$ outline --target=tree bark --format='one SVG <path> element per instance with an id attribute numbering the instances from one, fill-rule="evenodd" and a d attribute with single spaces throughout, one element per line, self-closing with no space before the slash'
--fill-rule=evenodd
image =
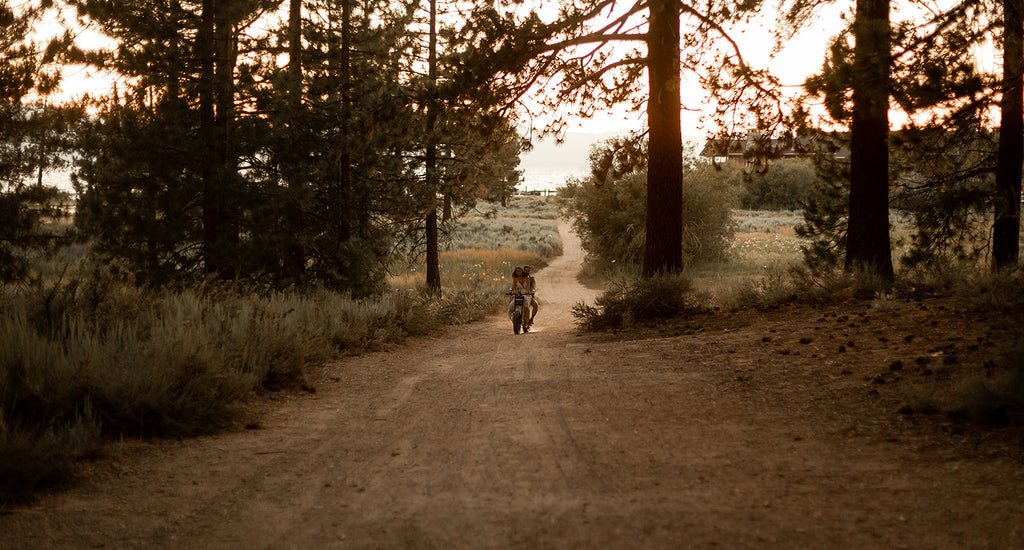
<path id="1" fill-rule="evenodd" d="M 289 0 L 289 16 L 288 33 L 289 55 L 288 73 L 289 77 L 289 96 L 290 106 L 294 109 L 301 108 L 302 92 L 302 78 L 303 74 L 302 61 L 302 39 L 303 33 L 301 16 L 303 0 Z"/>
<path id="2" fill-rule="evenodd" d="M 213 152 L 214 148 L 215 122 L 214 94 L 215 80 L 214 24 L 214 0 L 202 0 L 201 26 L 198 35 L 199 56 L 201 61 L 201 70 L 199 90 L 200 130 L 200 138 L 204 146 L 200 152 L 200 174 L 202 179 L 203 243 L 204 268 L 207 274 L 216 274 L 222 271 L 221 259 L 219 247 L 222 218 L 218 196 L 219 186 L 215 180 L 216 172 Z"/>
<path id="3" fill-rule="evenodd" d="M 647 198 L 646 236 L 642 275 L 646 278 L 662 273 L 678 272 L 682 267 L 682 158 L 680 80 L 680 6 L 678 0 L 652 0 L 650 4 L 649 27 L 647 42 L 650 95 L 648 103 L 649 147 Z"/>
<path id="4" fill-rule="evenodd" d="M 284 264 L 287 276 L 298 280 L 302 279 L 305 271 L 306 253 L 299 236 L 305 234 L 305 217 L 303 211 L 304 183 L 299 173 L 301 163 L 296 144 L 301 142 L 301 132 L 299 128 L 302 108 L 303 75 L 302 56 L 302 10 L 303 0 L 290 0 L 288 33 L 289 55 L 288 76 L 289 80 L 288 99 L 289 104 L 288 129 L 289 142 L 284 146 L 286 153 L 284 160 L 286 181 L 287 185 L 285 213 L 287 228 Z"/>
<path id="5" fill-rule="evenodd" d="M 329 10 L 329 25 L 332 37 L 328 43 L 328 73 L 333 77 L 337 75 L 337 86 L 330 91 L 331 97 L 340 107 L 339 133 L 340 137 L 340 150 L 329 167 L 330 172 L 327 177 L 328 185 L 325 190 L 328 198 L 326 221 L 327 230 L 336 242 L 336 250 L 340 250 L 343 243 L 350 241 L 352 236 L 352 225 L 350 221 L 351 202 L 351 170 L 352 158 L 350 150 L 352 141 L 351 127 L 351 0 L 340 0 L 341 20 L 337 21 L 337 12 Z M 340 43 L 335 38 L 335 33 L 340 33 Z M 353 279 L 357 279 L 351 274 L 343 273 Z"/>
<path id="6" fill-rule="evenodd" d="M 437 160 L 437 145 L 435 137 L 437 114 L 436 96 L 437 64 L 436 0 L 429 0 L 430 19 L 429 24 L 428 61 L 428 96 L 426 106 L 426 134 L 427 142 L 425 156 L 426 204 L 427 211 L 426 220 L 426 285 L 429 292 L 438 297 L 441 293 L 441 285 L 439 265 L 439 251 L 438 222 L 436 198 L 438 189 Z"/>
<path id="7" fill-rule="evenodd" d="M 234 76 L 238 55 L 238 41 L 232 4 L 227 2 L 217 2 L 215 11 L 216 91 L 216 109 L 217 163 L 218 181 L 221 189 L 218 195 L 224 222 L 223 228 L 224 244 L 223 251 L 227 271 L 223 274 L 232 277 L 236 276 L 241 267 L 238 263 L 238 245 L 240 236 L 239 208 L 235 199 L 239 196 L 237 162 L 232 142 L 235 118 L 235 93 Z"/>
<path id="8" fill-rule="evenodd" d="M 853 100 L 853 119 L 851 127 L 851 171 L 850 196 L 845 267 L 847 271 L 865 270 L 889 282 L 894 279 L 889 231 L 888 182 L 888 109 L 890 54 L 889 0 L 857 0 L 856 4 Z"/>
<path id="9" fill-rule="evenodd" d="M 237 42 L 230 4 L 213 0 L 203 0 L 200 32 L 198 36 L 202 70 L 200 88 L 200 131 L 204 146 L 201 163 L 204 247 L 204 264 L 206 272 L 224 278 L 236 277 L 241 267 L 238 262 L 239 222 L 238 209 L 229 202 L 238 195 L 236 185 L 238 174 L 231 144 L 231 130 L 234 120 L 234 71 L 238 53 Z"/>
<path id="10" fill-rule="evenodd" d="M 1021 183 L 1024 160 L 1024 12 L 1024 7 L 1021 0 L 1003 0 L 1004 31 L 1003 38 L 1003 67 L 1000 132 L 1000 138 L 996 173 L 995 210 L 993 233 L 993 267 L 997 270 L 1017 264 L 1019 256 Z"/>
<path id="11" fill-rule="evenodd" d="M 344 243 L 352 239 L 351 217 L 352 159 L 351 150 L 352 146 L 351 113 L 352 91 L 352 69 L 351 64 L 352 42 L 351 34 L 352 26 L 352 0 L 342 0 L 341 57 L 341 132 L 343 141 L 341 154 L 339 160 L 340 166 L 339 181 L 337 231 L 339 240 Z"/>

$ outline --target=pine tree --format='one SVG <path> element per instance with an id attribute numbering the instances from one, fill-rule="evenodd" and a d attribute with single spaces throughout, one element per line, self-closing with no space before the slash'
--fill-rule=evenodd
<path id="1" fill-rule="evenodd" d="M 845 266 L 848 271 L 863 270 L 891 282 L 894 277 L 889 232 L 889 188 L 888 161 L 890 50 L 889 0 L 857 0 L 854 27 L 854 49 L 852 97 L 850 191 Z"/>
<path id="2" fill-rule="evenodd" d="M 987 5 L 969 2 L 957 4 L 925 21 L 903 21 L 892 27 L 893 43 L 889 76 L 890 108 L 899 108 L 909 116 L 909 123 L 889 136 L 889 178 L 892 188 L 892 206 L 909 215 L 914 227 L 908 252 L 901 260 L 908 267 L 948 265 L 948 261 L 977 260 L 987 249 L 988 234 L 978 213 L 995 210 L 1006 231 L 997 230 L 990 234 L 994 264 L 1007 253 L 1019 237 L 1019 226 L 1014 226 L 1014 216 L 1019 214 L 1019 199 L 1013 198 L 1013 183 L 1020 175 L 996 176 L 1022 162 L 1011 152 L 1019 148 L 1019 128 L 996 132 L 990 127 L 988 111 L 997 106 L 995 98 L 1012 99 L 1013 94 L 1003 94 L 1004 88 L 1012 91 L 1014 86 L 1002 83 L 1014 79 L 984 74 L 972 58 L 963 53 L 992 38 L 991 28 L 1002 26 L 1004 17 L 991 11 Z M 850 90 L 854 88 L 853 51 L 842 37 L 835 42 L 822 73 L 808 81 L 808 91 L 823 98 L 833 121 L 850 119 Z M 831 231 L 824 217 L 808 218 L 808 234 L 817 234 L 845 246 L 847 241 L 846 231 Z M 1011 113 L 1013 103 L 1001 109 L 1008 124 L 1021 117 Z M 1011 185 L 1002 184 L 1002 198 L 995 192 L 994 176 Z M 1011 62 L 1003 67 L 1012 70 L 1012 61 L 1020 56 L 1007 54 Z M 805 214 L 825 211 L 805 209 Z"/>
<path id="3" fill-rule="evenodd" d="M 757 104 L 772 94 L 772 79 L 748 66 L 736 48 L 719 49 L 710 45 L 714 36 L 728 38 L 723 25 L 728 21 L 744 18 L 759 6 L 760 2 L 713 1 L 686 3 L 675 0 L 659 0 L 622 4 L 609 0 L 562 3 L 557 21 L 547 22 L 536 12 L 518 16 L 511 6 L 504 13 L 493 7 L 480 9 L 470 30 L 477 51 L 464 68 L 467 81 L 490 79 L 487 89 L 493 102 L 515 102 L 537 87 L 551 86 L 551 93 L 541 98 L 541 106 L 560 114 L 549 126 L 556 133 L 564 128 L 570 105 L 576 107 L 575 114 L 591 115 L 601 108 L 624 102 L 646 103 L 649 136 L 647 232 L 643 268 L 645 277 L 682 268 L 682 167 L 680 74 L 684 67 L 701 75 L 709 84 L 712 93 L 731 93 L 735 98 L 751 92 L 745 101 Z M 606 48 L 611 44 L 627 46 L 629 53 L 619 56 Z M 688 32 L 680 33 L 680 25 L 686 23 Z"/>
<path id="4" fill-rule="evenodd" d="M 412 31 L 415 14 L 411 6 L 331 0 L 223 2 L 167 0 L 145 11 L 129 2 L 80 1 L 79 9 L 122 43 L 118 50 L 89 55 L 131 79 L 131 85 L 110 95 L 82 148 L 80 226 L 96 238 L 100 252 L 128 259 L 141 279 L 156 282 L 196 276 L 243 277 L 273 286 L 321 284 L 363 295 L 381 290 L 398 228 L 422 219 L 425 192 L 421 173 L 425 146 L 419 37 Z M 437 182 L 432 190 L 459 204 L 495 190 L 498 178 L 507 193 L 511 168 L 492 178 L 483 167 L 511 164 L 506 144 L 520 144 L 493 113 L 478 113 L 463 95 L 438 102 L 438 111 L 459 107 L 437 119 Z"/>
<path id="5" fill-rule="evenodd" d="M 209 78 L 201 78 L 211 55 L 202 56 L 201 5 L 173 0 L 145 5 L 125 1 L 107 2 L 84 1 L 75 3 L 80 16 L 91 20 L 120 44 L 116 49 L 88 53 L 88 59 L 133 80 L 131 84 L 114 90 L 100 104 L 101 113 L 83 136 L 78 180 L 79 202 L 75 221 L 84 233 L 94 236 L 98 253 L 127 259 L 141 281 L 163 283 L 184 275 L 202 273 L 208 269 L 204 247 L 204 233 L 208 231 L 209 191 L 213 157 L 210 140 L 214 115 Z"/>
<path id="6" fill-rule="evenodd" d="M 1021 180 L 1024 161 L 1024 6 L 1020 0 L 1002 0 L 1003 43 L 1003 71 L 1000 86 L 1000 137 L 995 180 L 996 189 L 994 196 L 995 215 L 993 231 L 993 265 L 997 269 L 1015 265 L 1019 257 L 1019 244 L 1021 229 Z"/>
<path id="7" fill-rule="evenodd" d="M 271 56 L 264 58 L 244 92 L 255 97 L 264 150 L 253 161 L 257 194 L 283 199 L 261 202 L 251 215 L 265 223 L 252 237 L 260 243 L 259 267 L 278 283 L 320 284 L 348 290 L 360 296 L 382 289 L 393 241 L 394 224 L 408 220 L 414 201 L 406 191 L 415 179 L 415 155 L 422 132 L 404 73 L 409 57 L 408 14 L 402 7 L 353 2 L 307 1 L 303 3 L 301 52 L 295 52 L 291 21 L 260 47 L 268 51 L 284 48 L 275 44 L 287 44 L 291 59 L 301 59 L 301 76 L 291 64 L 280 68 Z M 275 262 L 280 258 L 292 258 L 287 262 Z"/>
<path id="8" fill-rule="evenodd" d="M 50 3 L 12 5 L 5 1 L 0 3 L 0 125 L 0 282 L 27 279 L 30 275 L 30 266 L 25 253 L 53 242 L 58 236 L 42 229 L 40 222 L 46 218 L 56 219 L 65 215 L 58 203 L 62 193 L 56 189 L 44 186 L 42 180 L 43 171 L 66 163 L 63 154 L 70 148 L 65 136 L 70 135 L 83 112 L 76 107 L 53 107 L 40 100 L 29 100 L 30 93 L 44 98 L 56 89 L 60 75 L 52 66 L 68 49 L 68 35 L 58 36 L 43 46 L 29 39 L 30 33 Z"/>

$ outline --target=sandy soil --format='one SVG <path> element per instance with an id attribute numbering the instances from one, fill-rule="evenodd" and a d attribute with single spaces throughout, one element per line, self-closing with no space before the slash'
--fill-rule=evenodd
<path id="1" fill-rule="evenodd" d="M 580 255 L 578 243 L 566 234 L 566 255 L 538 274 L 545 305 L 533 333 L 515 336 L 504 318 L 447 329 L 441 338 L 417 339 L 397 351 L 370 354 L 327 365 L 316 375 L 316 394 L 278 394 L 243 431 L 185 441 L 124 442 L 90 464 L 77 487 L 0 516 L 0 548 L 599 548 L 1024 548 L 1024 439 L 1011 428 L 981 428 L 946 418 L 898 412 L 907 390 L 962 368 L 978 368 L 995 353 L 999 324 L 927 302 L 896 303 L 881 311 L 862 304 L 716 313 L 652 329 L 600 335 L 577 335 L 569 311 L 572 304 L 597 294 L 575 281 Z"/>

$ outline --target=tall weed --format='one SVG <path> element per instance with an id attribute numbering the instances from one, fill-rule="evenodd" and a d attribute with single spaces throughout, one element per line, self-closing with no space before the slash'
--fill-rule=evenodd
<path id="1" fill-rule="evenodd" d="M 997 272 L 979 271 L 975 269 L 958 270 L 961 274 L 957 284 L 953 286 L 955 295 L 961 307 L 969 309 L 1010 313 L 1024 311 L 1024 268 L 1008 269 Z M 963 276 L 962 273 L 975 274 L 974 276 Z"/>
<path id="2" fill-rule="evenodd" d="M 289 388 L 309 388 L 305 372 L 309 364 L 400 343 L 408 334 L 424 334 L 449 323 L 470 321 L 498 308 L 497 291 L 467 290 L 451 292 L 439 300 L 414 292 L 395 292 L 363 301 L 326 290 L 255 295 L 220 286 L 175 291 L 146 290 L 125 283 L 90 292 L 88 282 L 68 279 L 48 288 L 4 289 L 0 300 L 0 474 L 0 499 L 13 500 L 67 477 L 74 459 L 98 445 L 101 436 L 180 436 L 214 432 L 232 421 L 245 398 L 256 392 Z"/>

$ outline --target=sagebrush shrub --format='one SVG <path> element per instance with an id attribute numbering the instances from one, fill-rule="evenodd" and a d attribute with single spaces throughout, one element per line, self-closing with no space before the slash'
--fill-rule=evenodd
<path id="1" fill-rule="evenodd" d="M 708 297 L 694 292 L 690 280 L 683 275 L 670 275 L 643 279 L 615 285 L 596 299 L 596 306 L 590 306 L 584 303 L 574 305 L 572 311 L 579 327 L 584 330 L 604 330 L 669 319 L 689 314 L 699 313 L 707 311 Z"/>
<path id="2" fill-rule="evenodd" d="M 646 233 L 646 173 L 633 173 L 619 180 L 611 181 L 600 186 L 578 180 L 569 182 L 560 195 L 566 217 L 569 218 L 587 253 L 587 261 L 600 271 L 611 272 L 624 265 L 638 265 L 642 263 Z M 689 172 L 685 180 L 682 209 L 683 225 L 683 255 L 685 263 L 692 266 L 719 260 L 723 258 L 734 233 L 731 221 L 732 192 L 714 177 L 714 168 L 707 167 Z"/>
<path id="3" fill-rule="evenodd" d="M 621 142 L 613 140 L 595 146 L 591 156 L 591 176 L 584 179 L 571 179 L 559 191 L 559 201 L 565 218 L 569 219 L 587 254 L 587 266 L 605 274 L 642 264 L 646 234 L 646 212 L 647 190 L 646 156 L 629 154 L 621 166 L 615 156 L 623 151 Z M 736 202 L 734 182 L 720 168 L 689 157 L 684 164 L 682 212 L 683 230 L 683 261 L 691 267 L 722 259 L 733 237 L 731 211 Z"/>
<path id="4" fill-rule="evenodd" d="M 42 488 L 59 486 L 74 478 L 74 462 L 97 447 L 100 437 L 99 425 L 86 410 L 77 417 L 43 426 L 0 418 L 0 510 L 4 504 L 29 500 L 35 492 Z"/>
<path id="5" fill-rule="evenodd" d="M 743 190 L 740 195 L 741 208 L 753 210 L 796 210 L 802 208 L 817 187 L 817 177 L 813 163 L 807 160 L 791 159 L 771 160 L 764 172 L 754 172 L 743 178 Z"/>

